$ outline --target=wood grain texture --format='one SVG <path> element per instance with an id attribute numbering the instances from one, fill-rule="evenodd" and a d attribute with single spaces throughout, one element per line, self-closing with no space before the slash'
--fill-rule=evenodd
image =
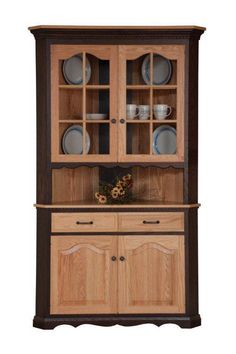
<path id="1" fill-rule="evenodd" d="M 50 314 L 57 314 L 110 313 L 117 313 L 117 262 L 112 262 L 111 257 L 116 255 L 117 249 L 117 238 L 113 236 L 71 236 L 63 237 L 51 236 L 51 295 Z"/>
<path id="2" fill-rule="evenodd" d="M 170 203 L 168 204 L 183 203 L 183 176 L 184 170 L 171 168 L 166 169 L 162 169 L 153 167 L 142 168 L 137 166 L 132 168 L 133 187 L 132 188 L 134 198 L 138 198 L 139 201 L 156 202 L 163 202 L 163 204 Z"/>
<path id="3" fill-rule="evenodd" d="M 95 192 L 97 192 L 99 188 L 99 167 L 92 168 L 86 167 L 81 167 L 77 169 L 69 169 L 65 168 L 52 170 L 52 202 L 55 203 L 64 203 L 62 202 L 72 203 L 80 201 L 81 202 L 90 200 L 93 201 L 94 199 Z"/>
<path id="4" fill-rule="evenodd" d="M 145 232 L 166 231 L 184 231 L 184 212 L 177 212 L 173 213 L 169 212 L 153 213 L 148 212 L 144 213 L 137 213 L 133 214 L 129 213 L 118 213 L 118 227 L 119 231 L 141 231 Z M 153 222 L 159 222 L 154 224 Z"/>
<path id="5" fill-rule="evenodd" d="M 84 232 L 88 231 L 90 232 L 117 231 L 117 215 L 114 213 L 81 213 L 52 213 L 52 232 Z"/>
<path id="6" fill-rule="evenodd" d="M 125 260 L 118 263 L 119 293 L 119 313 L 185 313 L 185 307 L 184 272 L 184 236 L 171 236 L 167 237 L 163 236 L 119 236 L 119 255 L 124 256 Z"/>

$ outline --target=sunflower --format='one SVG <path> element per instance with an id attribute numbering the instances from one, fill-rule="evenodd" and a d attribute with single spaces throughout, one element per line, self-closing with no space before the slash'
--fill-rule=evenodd
<path id="1" fill-rule="evenodd" d="M 116 185 L 117 187 L 121 187 L 122 188 L 126 187 L 127 183 L 124 181 L 123 180 L 119 180 L 117 184 Z"/>
<path id="2" fill-rule="evenodd" d="M 122 178 L 124 182 L 129 181 L 130 181 L 132 177 L 131 174 L 128 174 L 122 177 Z"/>
<path id="3" fill-rule="evenodd" d="M 95 198 L 98 199 L 99 199 L 101 194 L 98 192 L 95 193 Z"/>
<path id="4" fill-rule="evenodd" d="M 98 199 L 99 203 L 102 204 L 106 204 L 107 202 L 107 197 L 103 195 L 100 195 Z"/>
<path id="5" fill-rule="evenodd" d="M 119 192 L 119 196 L 121 196 L 125 195 L 125 190 L 123 189 L 122 188 Z"/>
<path id="6" fill-rule="evenodd" d="M 114 199 L 118 198 L 119 194 L 119 191 L 114 191 L 115 188 L 113 188 L 111 192 L 111 195 L 113 199 Z"/>

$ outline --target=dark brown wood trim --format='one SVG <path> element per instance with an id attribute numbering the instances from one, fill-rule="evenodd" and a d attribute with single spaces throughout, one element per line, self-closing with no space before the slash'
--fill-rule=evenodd
<path id="1" fill-rule="evenodd" d="M 38 328 L 45 329 L 54 329 L 56 326 L 64 324 L 70 325 L 76 327 L 83 324 L 90 324 L 104 326 L 122 325 L 123 326 L 131 326 L 149 323 L 154 325 L 159 326 L 170 323 L 175 324 L 183 328 L 191 328 L 196 327 L 201 325 L 201 319 L 199 315 L 192 316 L 178 315 L 173 314 L 159 315 L 140 315 L 136 314 L 132 315 L 125 315 L 112 314 L 110 315 L 80 315 L 75 316 L 65 315 L 59 316 L 41 317 L 35 316 L 33 323 L 33 326 Z"/>
<path id="2" fill-rule="evenodd" d="M 41 317 L 49 315 L 50 311 L 50 244 L 51 222 L 51 214 L 49 210 L 39 209 L 41 210 L 37 210 L 37 253 L 36 276 L 36 315 Z"/>
<path id="3" fill-rule="evenodd" d="M 197 202 L 198 198 L 198 40 L 192 38 L 186 46 L 186 65 L 185 72 L 186 70 L 185 93 L 185 158 L 184 181 L 184 203 L 193 203 Z"/>
<path id="4" fill-rule="evenodd" d="M 76 168 L 84 166 L 93 168 L 98 166 L 108 168 L 114 168 L 116 167 L 127 168 L 127 169 L 133 166 L 144 167 L 142 168 L 152 167 L 156 167 L 160 168 L 165 169 L 173 167 L 173 168 L 180 169 L 184 168 L 185 164 L 183 162 L 169 163 L 160 163 L 162 162 L 156 163 L 106 163 L 83 163 L 85 162 L 77 163 L 68 163 L 62 162 L 64 163 L 51 163 L 50 166 L 52 169 L 69 168 Z"/>
<path id="5" fill-rule="evenodd" d="M 37 94 L 37 203 L 50 203 L 52 199 L 51 197 L 52 189 L 51 183 L 52 183 L 50 163 L 51 157 L 51 132 L 50 109 L 50 48 L 47 40 L 43 39 L 36 40 L 36 72 Z"/>
<path id="6" fill-rule="evenodd" d="M 198 238 L 197 213 L 197 209 L 185 210 L 185 281 L 186 303 L 186 315 L 198 315 Z"/>
<path id="7" fill-rule="evenodd" d="M 159 40 L 161 41 L 181 39 L 188 39 L 193 37 L 199 39 L 204 30 L 205 29 L 193 28 L 180 28 L 176 29 L 168 28 L 170 29 L 164 28 L 153 29 L 143 27 L 141 28 L 107 28 L 105 29 L 101 27 L 100 29 L 96 28 L 81 28 L 77 29 L 69 28 L 66 29 L 62 28 L 31 28 L 30 30 L 37 39 L 43 38 L 69 41 L 74 39 L 83 41 L 83 43 L 88 43 L 93 44 L 97 42 L 102 43 L 110 43 L 114 44 L 129 43 L 133 44 Z"/>

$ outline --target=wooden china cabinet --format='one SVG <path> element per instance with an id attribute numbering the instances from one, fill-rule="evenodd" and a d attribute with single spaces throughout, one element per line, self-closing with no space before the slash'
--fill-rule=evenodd
<path id="1" fill-rule="evenodd" d="M 150 323 L 158 325 L 173 323 L 185 328 L 199 326 L 201 321 L 198 309 L 198 262 L 197 237 L 198 185 L 197 181 L 198 149 L 198 41 L 205 28 L 193 26 L 171 27 L 90 27 L 68 26 L 37 26 L 29 28 L 36 38 L 37 114 L 37 271 L 35 328 L 50 329 L 61 324 L 131 325 Z M 133 201 L 121 204 L 99 204 L 95 197 L 101 182 L 110 183 L 115 177 L 131 174 Z M 145 106 L 150 112 L 144 120 L 137 114 L 130 120 L 127 114 L 127 105 Z M 158 119 L 158 109 L 165 109 L 164 105 L 170 107 L 171 114 L 163 119 Z M 70 130 L 79 139 L 71 141 L 66 135 Z M 78 70 L 65 65 L 74 64 L 73 60 L 78 62 Z M 75 76 L 76 82 L 70 80 L 69 75 Z M 74 144 L 80 150 L 73 152 Z"/>

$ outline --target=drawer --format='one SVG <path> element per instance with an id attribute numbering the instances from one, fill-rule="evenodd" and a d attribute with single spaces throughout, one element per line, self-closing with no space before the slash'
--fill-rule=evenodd
<path id="1" fill-rule="evenodd" d="M 117 215 L 112 213 L 111 214 L 107 213 L 52 213 L 52 232 L 98 232 L 117 231 Z"/>
<path id="2" fill-rule="evenodd" d="M 136 231 L 143 232 L 147 231 L 151 232 L 160 231 L 184 231 L 184 212 L 158 212 L 154 213 L 144 212 L 142 213 L 120 213 L 118 217 L 118 227 L 119 231 Z"/>

